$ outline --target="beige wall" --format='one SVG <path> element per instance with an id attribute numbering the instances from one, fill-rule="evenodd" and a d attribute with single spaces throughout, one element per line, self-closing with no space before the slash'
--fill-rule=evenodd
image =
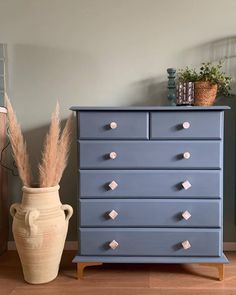
<path id="1" fill-rule="evenodd" d="M 166 102 L 166 68 L 190 65 L 198 65 L 201 61 L 236 55 L 236 0 L 85 0 L 0 0 L 0 42 L 8 44 L 8 91 L 23 127 L 31 150 L 33 164 L 35 165 L 39 157 L 42 138 L 48 124 L 51 111 L 54 107 L 56 99 L 60 101 L 63 119 L 68 115 L 68 108 L 72 105 L 119 105 L 142 104 L 158 104 Z M 76 172 L 75 147 L 73 147 L 70 164 L 62 183 L 62 199 L 75 206 Z M 236 240 L 236 234 L 234 216 L 234 186 L 230 190 L 230 202 L 226 204 L 228 218 L 225 223 L 230 230 L 225 240 Z M 20 198 L 19 184 L 16 178 L 11 178 L 12 193 L 11 201 Z M 226 62 L 226 70 L 236 75 L 235 57 Z M 75 239 L 75 217 L 71 224 L 69 239 Z M 227 149 L 234 159 L 234 144 Z M 229 175 L 234 182 L 234 168 L 230 169 Z M 233 100 L 227 102 L 234 107 Z"/>

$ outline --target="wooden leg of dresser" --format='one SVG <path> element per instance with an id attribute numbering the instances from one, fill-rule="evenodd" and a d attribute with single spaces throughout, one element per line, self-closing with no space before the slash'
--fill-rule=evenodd
<path id="1" fill-rule="evenodd" d="M 218 264 L 219 279 L 220 281 L 224 280 L 224 273 L 225 267 L 224 269 L 224 264 Z"/>
<path id="2" fill-rule="evenodd" d="M 85 268 L 90 266 L 94 266 L 101 265 L 104 263 L 96 262 L 78 262 L 77 265 L 77 279 L 82 279 L 83 277 L 83 273 Z"/>
<path id="3" fill-rule="evenodd" d="M 210 263 L 206 264 L 208 263 L 204 263 L 200 265 L 206 266 L 213 267 L 217 268 L 219 276 L 220 277 L 218 277 L 220 281 L 224 280 L 224 264 L 222 263 Z"/>

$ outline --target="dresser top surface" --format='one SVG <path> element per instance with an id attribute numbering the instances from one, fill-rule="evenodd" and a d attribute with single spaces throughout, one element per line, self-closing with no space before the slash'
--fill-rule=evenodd
<path id="1" fill-rule="evenodd" d="M 230 109 L 230 107 L 228 106 L 203 106 L 205 107 L 197 106 L 132 106 L 112 107 L 104 107 L 98 106 L 100 107 L 86 106 L 72 106 L 69 110 L 76 111 L 222 111 Z"/>

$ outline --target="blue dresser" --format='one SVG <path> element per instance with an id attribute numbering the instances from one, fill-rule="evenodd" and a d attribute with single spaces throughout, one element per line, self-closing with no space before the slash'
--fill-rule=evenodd
<path id="1" fill-rule="evenodd" d="M 229 262 L 223 253 L 223 146 L 224 112 L 228 107 L 213 106 L 215 107 L 141 107 L 105 108 L 71 107 L 77 113 L 78 171 L 78 252 L 73 262 L 77 263 L 78 277 L 82 277 L 85 266 L 107 263 L 203 263 L 217 268 L 219 272 L 219 279 L 223 280 L 224 270 L 224 264 Z"/>

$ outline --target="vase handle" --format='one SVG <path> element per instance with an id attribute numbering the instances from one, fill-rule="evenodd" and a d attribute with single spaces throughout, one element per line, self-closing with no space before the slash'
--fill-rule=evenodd
<path id="1" fill-rule="evenodd" d="M 14 218 L 14 217 L 18 210 L 20 206 L 20 204 L 19 203 L 15 203 L 11 205 L 10 208 L 10 213 L 13 218 Z"/>
<path id="2" fill-rule="evenodd" d="M 68 222 L 71 217 L 73 213 L 73 208 L 69 205 L 65 204 L 61 206 L 61 209 L 64 210 L 66 218 L 65 216 L 65 218 L 66 222 L 67 220 Z"/>
<path id="3" fill-rule="evenodd" d="M 38 230 L 38 226 L 33 222 L 36 220 L 37 220 L 40 214 L 40 212 L 36 209 L 29 209 L 26 213 L 25 218 L 25 222 L 29 229 L 29 233 L 31 237 L 32 236 L 36 235 Z"/>

